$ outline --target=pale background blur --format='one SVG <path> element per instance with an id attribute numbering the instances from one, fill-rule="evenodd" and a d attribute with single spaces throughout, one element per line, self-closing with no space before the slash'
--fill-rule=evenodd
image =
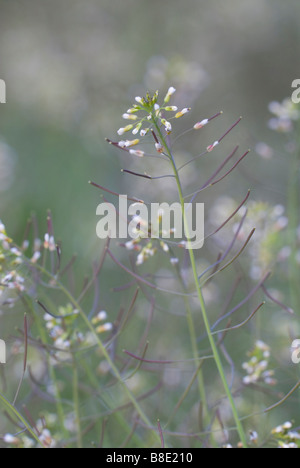
<path id="1" fill-rule="evenodd" d="M 89 179 L 119 191 L 132 191 L 135 181 L 121 175 L 120 168 L 137 164 L 143 170 L 140 160 L 126 163 L 123 154 L 119 154 L 104 142 L 106 135 L 114 139 L 118 127 L 122 125 L 121 116 L 135 95 L 160 88 L 162 93 L 171 85 L 181 89 L 176 102 L 183 105 L 193 104 L 193 122 L 223 109 L 224 117 L 213 125 L 208 138 L 216 138 L 241 115 L 245 118 L 228 142 L 228 149 L 239 142 L 242 149 L 253 148 L 262 140 L 276 147 L 276 137 L 267 127 L 269 102 L 274 99 L 280 100 L 291 94 L 291 82 L 300 75 L 299 59 L 300 53 L 299 31 L 300 5 L 297 0 L 235 0 L 219 1 L 179 0 L 153 1 L 141 0 L 92 0 L 10 1 L 0 0 L 0 77 L 7 82 L 7 104 L 0 107 L 0 213 L 11 234 L 20 240 L 23 227 L 31 212 L 35 210 L 42 225 L 47 208 L 53 211 L 56 231 L 63 241 L 67 253 L 78 252 L 83 262 L 92 255 L 97 241 L 95 234 L 95 208 L 100 199 L 98 192 L 87 184 Z M 222 190 L 241 193 L 238 188 L 254 188 L 253 198 L 282 202 L 284 193 L 280 188 L 285 182 L 285 162 L 278 145 L 273 160 L 266 162 L 253 152 L 245 174 L 236 175 Z M 181 150 L 192 153 L 199 150 L 199 139 L 191 143 L 184 139 Z M 212 171 L 207 159 L 201 167 L 202 175 Z M 143 189 L 138 182 L 136 196 L 141 196 Z"/>

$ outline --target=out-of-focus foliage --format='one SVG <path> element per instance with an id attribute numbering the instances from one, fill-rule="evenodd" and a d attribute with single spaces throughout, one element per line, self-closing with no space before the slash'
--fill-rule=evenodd
<path id="1" fill-rule="evenodd" d="M 7 104 L 0 105 L 0 242 L 10 242 L 0 249 L 0 281 L 18 286 L 21 293 L 24 286 L 32 300 L 37 292 L 18 265 L 18 253 L 4 230 L 4 223 L 8 232 L 20 246 L 30 213 L 36 212 L 35 240 L 47 232 L 46 213 L 51 208 L 56 240 L 62 239 L 62 263 L 65 265 L 74 252 L 79 256 L 73 273 L 68 279 L 75 292 L 85 286 L 84 274 L 91 274 L 93 261 L 99 257 L 103 244 L 96 236 L 96 206 L 102 200 L 98 192 L 88 185 L 89 179 L 122 193 L 159 200 L 161 196 L 173 200 L 176 195 L 173 182 L 133 179 L 119 170 L 125 167 L 143 173 L 146 163 L 106 144 L 105 137 L 117 138 L 115 129 L 123 123 L 119 116 L 134 96 L 144 95 L 146 90 L 163 92 L 172 84 L 177 90 L 177 106 L 193 106 L 193 120 L 185 115 L 186 128 L 222 110 L 228 123 L 244 115 L 238 131 L 235 128 L 228 143 L 199 161 L 196 166 L 186 166 L 183 178 L 191 186 L 201 185 L 232 149 L 232 142 L 253 148 L 247 164 L 240 165 L 236 172 L 201 199 L 206 203 L 208 229 L 215 229 L 221 216 L 225 219 L 251 187 L 249 215 L 238 240 L 242 244 L 251 228 L 257 227 L 255 244 L 251 244 L 242 264 L 234 272 L 243 279 L 244 296 L 240 292 L 234 301 L 240 302 L 268 269 L 275 269 L 269 292 L 272 298 L 266 306 L 266 313 L 257 316 L 245 330 L 231 336 L 231 358 L 236 363 L 235 374 L 245 387 L 241 398 L 238 393 L 238 407 L 242 414 L 255 414 L 245 424 L 254 445 L 268 439 L 268 444 L 297 446 L 299 442 L 299 412 L 294 409 L 300 405 L 296 394 L 278 410 L 258 420 L 255 412 L 279 400 L 294 386 L 297 370 L 290 360 L 290 343 L 299 334 L 298 318 L 291 318 L 290 308 L 299 305 L 299 215 L 292 191 L 293 179 L 292 156 L 297 149 L 297 107 L 291 108 L 289 99 L 281 104 L 274 102 L 290 96 L 293 79 L 299 78 L 300 30 L 300 3 L 296 0 L 0 0 L 0 78 L 7 82 Z M 190 358 L 188 333 L 184 332 L 182 304 L 178 297 L 164 298 L 148 335 L 157 356 L 172 357 L 172 359 Z M 101 276 L 99 307 L 108 310 L 108 332 L 111 322 L 117 323 L 120 304 L 128 309 L 133 293 L 111 294 L 111 289 L 130 280 L 108 260 Z M 20 330 L 24 311 L 22 305 L 10 316 L 1 317 L 3 332 L 10 340 L 12 367 L 3 378 L 1 390 L 14 395 L 22 365 L 23 350 L 15 328 Z M 192 379 L 191 370 L 173 369 L 171 366 L 161 371 L 161 402 L 155 409 L 159 417 L 164 405 L 165 416 L 172 411 L 186 386 L 183 376 Z M 47 343 L 66 346 L 93 345 L 86 329 L 82 338 L 75 318 L 71 324 L 74 333 L 68 336 L 66 324 L 42 314 L 38 308 L 33 308 L 40 317 L 38 322 L 47 331 Z M 206 128 L 203 134 L 190 139 L 187 135 L 175 142 L 177 162 L 185 163 L 224 132 L 223 117 Z M 34 414 L 38 428 L 48 445 L 66 436 L 59 425 L 59 412 L 51 399 L 42 414 Z M 217 320 L 225 292 L 228 296 L 232 287 L 232 275 L 225 276 L 224 282 L 209 284 L 203 291 L 212 318 Z M 140 301 L 134 322 L 124 331 L 122 345 L 137 346 L 145 326 L 145 318 L 151 316 L 151 307 L 145 299 Z M 198 259 L 199 268 L 205 269 L 216 255 L 216 248 L 224 251 L 238 225 L 230 224 L 225 236 L 222 232 L 215 246 L 209 240 Z M 198 430 L 196 400 L 181 407 L 173 431 Z M 92 355 L 90 362 L 95 367 L 96 380 L 104 376 L 106 389 L 110 386 L 110 372 L 100 354 Z M 124 441 L 124 420 L 116 416 L 107 430 L 115 435 L 110 439 L 105 435 L 107 445 Z M 46 377 L 45 359 L 33 351 L 30 356 L 38 380 Z M 49 300 L 52 310 L 59 306 L 58 316 L 75 312 L 65 297 Z M 164 276 L 169 265 L 156 257 L 148 262 L 162 278 L 162 286 L 171 286 Z M 136 374 L 130 383 L 132 390 L 141 393 L 146 383 L 154 385 L 154 379 Z M 67 383 L 71 378 L 71 371 L 65 381 L 58 361 L 58 385 L 67 399 L 72 399 Z M 63 430 L 74 435 L 78 428 L 76 416 L 70 409 Z M 213 375 L 211 367 L 205 363 L 210 398 L 219 397 L 218 386 L 209 378 Z M 147 162 L 147 171 L 158 176 L 163 169 L 156 162 Z M 231 419 L 226 401 L 221 404 L 221 419 L 227 423 Z M 84 302 L 87 311 L 93 308 L 95 299 L 91 293 Z M 117 406 L 127 403 L 117 393 L 109 395 Z M 91 415 L 99 407 L 91 400 L 84 409 Z M 97 422 L 93 435 L 99 443 L 102 419 Z M 53 388 L 39 389 L 42 402 L 45 395 L 53 395 Z M 281 114 L 289 108 L 289 129 Z M 0 422 L 0 432 L 7 430 L 7 419 Z M 33 440 L 22 438 L 22 445 L 33 446 Z M 222 434 L 217 442 L 226 442 L 228 434 Z M 19 439 L 3 441 L 19 446 Z M 94 326 L 101 328 L 102 314 Z M 258 386 L 263 393 L 256 393 L 251 385 Z M 119 255 L 126 259 L 126 251 L 119 249 Z M 186 129 L 175 125 L 174 133 Z M 168 330 L 163 338 L 156 331 Z M 243 319 L 249 314 L 251 307 L 245 309 Z M 30 394 L 29 385 L 21 396 Z M 82 383 L 82 394 L 89 393 Z M 287 304 L 283 313 L 280 304 Z M 192 304 L 195 313 L 198 304 Z M 31 400 L 30 410 L 35 411 Z"/>

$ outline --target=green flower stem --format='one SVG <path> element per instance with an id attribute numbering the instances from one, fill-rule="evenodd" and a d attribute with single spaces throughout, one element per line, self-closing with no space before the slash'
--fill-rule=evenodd
<path id="1" fill-rule="evenodd" d="M 59 287 L 62 292 L 68 299 L 73 305 L 76 310 L 78 310 L 80 316 L 85 323 L 88 328 L 92 333 L 102 354 L 110 366 L 113 373 L 120 384 L 124 390 L 125 393 L 142 420 L 147 427 L 151 428 L 152 424 L 142 409 L 137 400 L 130 390 L 127 386 L 120 373 L 118 369 L 111 358 L 106 348 L 102 342 L 90 321 L 79 304 L 72 295 L 63 285 L 58 279 L 55 279 L 56 283 Z M 35 266 L 52 279 L 54 278 L 49 272 L 38 265 Z M 155 436 L 160 444 L 160 437 L 155 430 Z"/>
<path id="2" fill-rule="evenodd" d="M 244 448 L 247 448 L 247 439 L 241 422 L 239 418 L 238 412 L 231 392 L 227 381 L 220 356 L 212 333 L 201 288 L 199 283 L 195 257 L 193 249 L 190 248 L 191 244 L 191 240 L 188 231 L 188 225 L 184 208 L 184 197 L 178 170 L 171 151 L 166 141 L 154 116 L 152 119 L 162 144 L 170 160 L 176 180 L 182 210 L 183 218 L 187 240 L 190 260 L 195 284 L 205 326 L 206 331 L 214 357 L 214 359 L 228 399 L 231 406 L 233 416 L 239 436 Z M 191 322 L 190 326 L 192 334 L 192 345 L 197 358 L 197 364 L 199 362 L 197 347 L 196 335 L 194 326 Z M 190 322 L 192 318 L 189 319 Z"/>
<path id="3" fill-rule="evenodd" d="M 81 368 L 85 370 L 87 378 L 95 390 L 95 394 L 101 395 L 101 399 L 107 407 L 111 407 L 111 403 L 106 396 L 104 392 L 99 391 L 99 383 L 94 373 L 82 358 L 79 363 Z M 115 411 L 109 416 L 115 419 L 117 424 L 124 429 L 125 433 L 129 433 L 132 429 L 120 411 Z M 136 433 L 133 433 L 131 439 L 131 441 L 138 447 L 143 447 L 144 442 L 140 436 Z M 103 417 L 99 416 L 99 418 L 97 418 L 98 422 L 103 421 Z"/>
<path id="4" fill-rule="evenodd" d="M 1 394 L 0 395 L 0 401 L 2 402 L 9 412 L 13 413 L 19 420 L 24 426 L 27 430 L 28 432 L 34 439 L 42 448 L 46 448 L 45 447 L 44 445 L 28 423 L 15 407 Z"/>
<path id="5" fill-rule="evenodd" d="M 205 423 L 209 423 L 209 409 L 206 394 L 203 375 L 202 368 L 199 364 L 201 361 L 198 356 L 197 336 L 196 336 L 194 322 L 189 300 L 187 296 L 185 296 L 184 301 L 187 314 L 187 320 L 189 331 L 195 363 L 198 368 L 197 377 L 199 392 L 201 401 L 203 406 L 204 414 L 204 419 Z M 184 291 L 185 293 L 187 292 L 186 287 L 180 273 L 178 271 L 178 275 Z"/>
<path id="6" fill-rule="evenodd" d="M 55 397 L 55 401 L 56 409 L 61 430 L 65 439 L 68 440 L 70 435 L 65 426 L 65 416 L 61 398 L 59 386 L 57 380 L 56 373 L 53 366 L 50 363 L 50 357 L 47 352 L 47 358 L 49 366 L 49 370 L 50 376 L 54 386 Z M 32 312 L 37 324 L 38 330 L 42 342 L 46 347 L 48 343 L 47 334 L 44 327 L 41 325 L 40 318 L 35 309 L 30 299 L 26 296 L 24 296 L 24 300 L 27 306 Z"/>
<path id="7" fill-rule="evenodd" d="M 79 382 L 78 375 L 78 370 L 75 356 L 74 354 L 72 355 L 73 359 L 73 398 L 75 414 L 75 418 L 77 431 L 77 448 L 79 449 L 83 448 L 82 437 L 81 422 L 80 418 L 79 401 L 79 391 L 78 386 Z"/>
<path id="8" fill-rule="evenodd" d="M 151 422 L 143 411 L 138 402 L 127 386 L 122 377 L 119 371 L 115 365 L 102 341 L 99 337 L 89 320 L 80 306 L 68 291 L 61 285 L 65 294 L 73 304 L 76 309 L 78 310 L 81 317 L 88 327 L 93 334 L 97 342 L 98 346 L 102 353 L 104 357 L 110 366 L 115 376 L 123 388 L 128 398 L 131 402 L 138 413 L 142 421 L 150 428 L 151 426 Z"/>

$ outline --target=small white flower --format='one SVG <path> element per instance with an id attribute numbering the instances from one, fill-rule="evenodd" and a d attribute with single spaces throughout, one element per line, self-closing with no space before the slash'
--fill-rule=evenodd
<path id="1" fill-rule="evenodd" d="M 27 250 L 30 244 L 28 240 L 24 240 L 22 246 L 22 250 L 25 250 L 23 251 Z"/>
<path id="2" fill-rule="evenodd" d="M 176 91 L 177 90 L 173 87 L 171 87 L 168 89 L 168 93 L 166 93 L 170 96 L 173 95 Z"/>
<path id="3" fill-rule="evenodd" d="M 175 265 L 179 263 L 179 259 L 174 257 L 175 258 L 171 258 L 170 261 L 170 263 L 173 265 Z"/>
<path id="4" fill-rule="evenodd" d="M 44 320 L 48 322 L 53 320 L 53 318 L 50 314 L 46 313 L 45 315 L 44 313 Z"/>
<path id="5" fill-rule="evenodd" d="M 63 350 L 69 349 L 71 344 L 70 341 L 64 339 L 60 337 L 55 340 L 55 346 L 60 349 Z"/>
<path id="6" fill-rule="evenodd" d="M 254 376 L 247 376 L 243 378 L 243 381 L 244 385 L 249 385 L 253 383 L 255 383 L 256 379 Z"/>
<path id="7" fill-rule="evenodd" d="M 291 439 L 296 440 L 300 440 L 300 434 L 298 432 L 294 431 L 290 431 L 289 433 L 288 431 L 288 437 Z"/>
<path id="8" fill-rule="evenodd" d="M 47 248 L 48 248 L 50 237 L 48 233 L 46 233 L 44 237 L 44 247 Z"/>
<path id="9" fill-rule="evenodd" d="M 97 314 L 97 318 L 99 321 L 103 321 L 107 319 L 107 312 L 103 310 L 101 311 Z"/>
<path id="10" fill-rule="evenodd" d="M 142 251 L 138 256 L 137 258 L 136 265 L 138 266 L 143 264 L 145 259 L 144 254 Z"/>
<path id="11" fill-rule="evenodd" d="M 172 129 L 172 126 L 170 122 L 166 121 L 165 124 L 165 130 L 167 133 L 171 133 Z"/>
<path id="12" fill-rule="evenodd" d="M 170 87 L 168 90 L 168 91 L 164 99 L 164 102 L 167 103 L 169 102 L 171 97 L 176 91 L 177 90 L 173 87 Z"/>
<path id="13" fill-rule="evenodd" d="M 143 129 L 140 131 L 140 135 L 143 137 L 149 132 L 149 128 L 145 129 Z"/>
<path id="14" fill-rule="evenodd" d="M 250 431 L 250 438 L 251 442 L 257 443 L 258 439 L 258 433 L 255 431 Z"/>
<path id="15" fill-rule="evenodd" d="M 17 248 L 13 247 L 12 249 L 11 247 L 11 253 L 17 256 L 21 256 L 22 254 Z"/>
<path id="16" fill-rule="evenodd" d="M 109 322 L 106 323 L 97 327 L 96 330 L 97 333 L 102 333 L 107 331 L 111 331 L 113 328 L 113 324 Z"/>
<path id="17" fill-rule="evenodd" d="M 267 351 L 270 350 L 269 346 L 264 343 L 263 341 L 259 340 L 257 340 L 255 344 L 256 347 L 263 351 Z"/>
<path id="18" fill-rule="evenodd" d="M 143 100 L 140 96 L 136 96 L 138 97 L 135 97 L 135 101 L 140 104 L 143 104 Z"/>
<path id="19" fill-rule="evenodd" d="M 137 126 L 132 130 L 132 134 L 135 135 L 139 132 L 140 126 L 139 125 Z"/>
<path id="20" fill-rule="evenodd" d="M 283 426 L 278 426 L 271 432 L 274 434 L 280 434 L 284 432 L 284 430 Z"/>
<path id="21" fill-rule="evenodd" d="M 128 152 L 131 152 L 129 153 L 138 157 L 144 157 L 145 153 L 144 151 L 140 150 L 134 150 L 132 149 Z"/>
<path id="22" fill-rule="evenodd" d="M 11 434 L 8 433 L 7 435 L 6 433 L 3 439 L 5 443 L 12 444 L 17 444 L 21 441 L 19 439 Z"/>
<path id="23" fill-rule="evenodd" d="M 38 251 L 36 251 L 30 261 L 32 262 L 30 263 L 35 263 L 40 259 L 41 255 L 42 254 Z"/>
<path id="24" fill-rule="evenodd" d="M 264 361 L 259 362 L 257 366 L 260 370 L 264 370 L 267 369 L 268 366 L 268 362 L 266 360 L 262 360 Z"/>
<path id="25" fill-rule="evenodd" d="M 157 152 L 160 153 L 164 152 L 163 151 L 163 147 L 162 144 L 158 142 L 159 143 L 155 143 L 155 147 Z"/>
<path id="26" fill-rule="evenodd" d="M 161 246 L 164 252 L 167 252 L 165 253 L 169 252 L 169 247 L 165 242 L 161 242 Z"/>
<path id="27" fill-rule="evenodd" d="M 52 252 L 56 250 L 56 246 L 55 241 L 53 236 L 51 236 L 49 240 L 49 250 Z"/>
<path id="28" fill-rule="evenodd" d="M 131 241 L 127 241 L 125 244 L 125 248 L 128 250 L 132 250 L 134 249 L 134 245 L 135 245 L 132 239 Z"/>
<path id="29" fill-rule="evenodd" d="M 56 444 L 56 443 L 52 437 L 52 436 L 49 430 L 45 428 L 42 432 L 39 437 L 40 441 L 44 444 L 44 446 L 51 448 L 55 448 Z"/>

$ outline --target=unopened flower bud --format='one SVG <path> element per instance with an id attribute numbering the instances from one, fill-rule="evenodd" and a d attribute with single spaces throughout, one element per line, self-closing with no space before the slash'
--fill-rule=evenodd
<path id="1" fill-rule="evenodd" d="M 177 106 L 169 106 L 165 107 L 166 112 L 167 111 L 171 111 L 175 112 L 179 109 L 178 108 Z"/>
<path id="2" fill-rule="evenodd" d="M 128 140 L 124 141 L 124 140 L 118 142 L 118 146 L 122 148 L 128 148 L 134 146 L 138 144 L 140 140 L 139 139 L 136 139 L 132 140 Z"/>
<path id="3" fill-rule="evenodd" d="M 207 119 L 202 120 L 201 122 L 197 122 L 194 126 L 193 128 L 196 130 L 203 128 L 204 126 L 208 124 L 209 120 Z"/>
<path id="4" fill-rule="evenodd" d="M 111 331 L 113 328 L 113 324 L 108 322 L 108 323 L 103 324 L 96 328 L 96 332 L 98 333 L 102 333 L 107 331 Z"/>
<path id="5" fill-rule="evenodd" d="M 175 115 L 175 118 L 181 118 L 181 117 L 189 112 L 190 112 L 191 108 L 184 108 Z"/>
<path id="6" fill-rule="evenodd" d="M 142 126 L 142 125 L 141 121 L 140 123 L 136 125 L 136 127 L 132 130 L 132 134 L 135 135 L 138 133 Z"/>
<path id="7" fill-rule="evenodd" d="M 106 311 L 102 311 L 104 310 L 100 311 L 92 320 L 93 325 L 94 324 L 98 324 L 96 323 L 103 321 L 107 319 L 107 315 Z"/>
<path id="8" fill-rule="evenodd" d="M 155 143 L 155 147 L 157 152 L 160 153 L 164 152 L 163 151 L 163 147 L 162 144 L 158 142 L 159 143 Z"/>
<path id="9" fill-rule="evenodd" d="M 120 136 L 129 131 L 133 129 L 133 125 L 131 124 L 123 128 L 120 128 L 117 132 L 119 136 L 120 134 Z"/>
<path id="10" fill-rule="evenodd" d="M 137 120 L 138 117 L 136 115 L 127 113 L 125 113 L 122 115 L 123 119 L 128 120 Z"/>
<path id="11" fill-rule="evenodd" d="M 129 151 L 130 153 L 131 154 L 138 157 L 144 157 L 145 153 L 144 151 L 140 150 L 134 150 L 132 149 Z"/>
<path id="12" fill-rule="evenodd" d="M 31 263 L 35 263 L 40 259 L 41 255 L 40 251 L 36 251 L 31 259 Z"/>
<path id="13" fill-rule="evenodd" d="M 136 139 L 132 140 L 127 140 L 126 143 L 126 147 L 131 147 L 137 145 L 140 141 L 139 139 Z"/>
<path id="14" fill-rule="evenodd" d="M 127 110 L 127 114 L 133 114 L 137 112 L 138 112 L 139 108 L 138 110 L 138 106 L 136 107 L 130 108 Z"/>
<path id="15" fill-rule="evenodd" d="M 219 141 L 215 141 L 215 142 L 207 147 L 207 151 L 209 152 L 213 151 L 214 148 L 219 145 Z"/>
<path id="16" fill-rule="evenodd" d="M 170 87 L 164 99 L 164 102 L 167 103 L 169 102 L 171 97 L 176 91 L 177 90 L 173 87 Z"/>

